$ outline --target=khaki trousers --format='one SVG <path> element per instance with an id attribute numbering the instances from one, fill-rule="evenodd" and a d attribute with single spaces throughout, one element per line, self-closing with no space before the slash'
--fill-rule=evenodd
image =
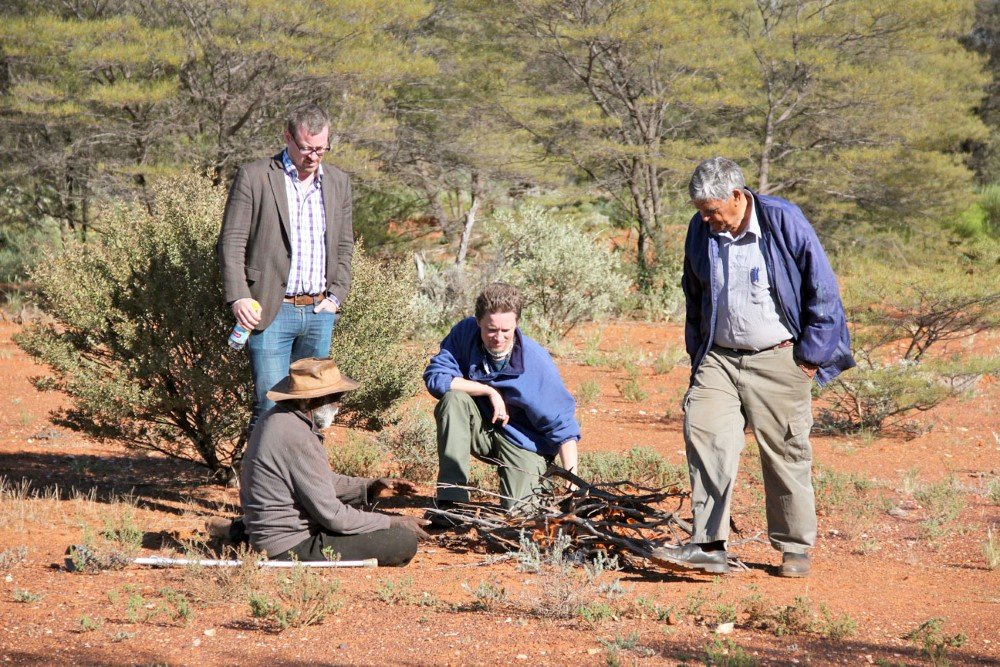
<path id="1" fill-rule="evenodd" d="M 811 403 L 811 380 L 797 365 L 793 357 L 793 348 L 789 346 L 753 353 L 714 347 L 701 362 L 685 400 L 684 434 L 691 481 L 694 522 L 693 542 L 701 543 L 728 539 L 733 486 L 738 470 L 740 453 L 744 445 L 744 429 L 748 422 L 759 445 L 763 474 L 769 539 L 773 547 L 783 552 L 803 553 L 814 544 L 816 535 L 815 501 L 811 478 L 812 451 L 808 436 L 812 426 Z"/>
<path id="2" fill-rule="evenodd" d="M 467 486 L 471 456 L 497 466 L 500 480 L 499 491 L 502 496 L 501 503 L 507 510 L 517 505 L 518 501 L 530 497 L 542 484 L 541 477 L 549 464 L 543 456 L 523 449 L 510 442 L 489 424 L 484 424 L 478 406 L 469 394 L 459 391 L 448 391 L 438 403 L 435 410 L 439 464 L 437 499 L 446 501 L 469 502 L 469 492 L 463 489 L 441 488 L 442 484 Z"/>

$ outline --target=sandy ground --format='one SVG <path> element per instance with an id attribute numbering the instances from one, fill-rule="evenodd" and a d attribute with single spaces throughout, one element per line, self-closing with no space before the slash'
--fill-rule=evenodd
<path id="1" fill-rule="evenodd" d="M 709 652 L 732 664 L 928 664 L 930 659 L 908 635 L 929 619 L 939 619 L 943 637 L 965 636 L 960 647 L 944 647 L 951 664 L 1000 664 L 1000 571 L 986 569 L 983 549 L 991 524 L 1000 539 L 1000 507 L 988 492 L 1000 473 L 1000 392 L 995 381 L 983 380 L 972 398 L 952 401 L 919 417 L 929 431 L 916 439 L 813 436 L 816 464 L 832 480 L 860 479 L 862 490 L 850 484 L 822 502 L 812 578 L 791 581 L 773 576 L 781 556 L 756 539 L 734 549 L 750 570 L 718 578 L 657 572 L 604 572 L 590 617 L 557 618 L 534 611 L 556 575 L 521 572 L 514 561 L 491 558 L 473 534 L 440 534 L 423 546 L 406 569 L 344 570 L 322 574 L 322 582 L 339 582 L 338 609 L 320 624 L 280 632 L 251 616 L 244 589 L 205 571 L 129 568 L 92 575 L 71 574 L 64 568 L 64 550 L 129 512 L 143 532 L 144 554 L 164 554 L 180 540 L 200 538 L 206 517 L 234 515 L 236 491 L 210 485 L 202 469 L 190 464 L 143 456 L 52 426 L 48 413 L 64 404 L 65 396 L 35 391 L 28 379 L 42 372 L 10 341 L 16 325 L 0 324 L 0 473 L 6 480 L 0 514 L 0 658 L 5 664 L 222 665 L 500 665 L 656 665 L 705 664 Z M 556 358 L 570 391 L 600 394 L 579 408 L 585 451 L 624 451 L 637 446 L 650 447 L 673 463 L 684 462 L 679 403 L 689 370 L 684 364 L 657 375 L 649 361 L 683 345 L 677 325 L 614 323 L 577 332 Z M 764 529 L 759 482 L 750 473 L 753 462 L 746 452 L 733 516 L 745 539 Z M 943 495 L 963 505 L 957 520 L 930 532 L 920 492 L 945 480 Z M 792 604 L 805 611 L 808 629 L 791 625 L 763 628 L 748 599 L 754 597 L 768 614 Z M 627 402 L 618 388 L 628 380 L 620 358 L 642 359 L 637 386 L 647 397 Z M 390 503 L 387 510 L 418 514 L 430 499 L 430 488 L 420 499 Z M 184 614 L 167 611 L 165 588 L 182 593 L 189 605 Z M 849 637 L 829 636 L 836 619 L 854 622 Z M 984 336 L 972 343 L 978 351 L 997 351 L 998 339 Z M 718 621 L 735 612 L 737 624 L 730 634 L 717 633 Z M 253 585 L 275 586 L 272 575 L 257 573 Z M 581 572 L 567 575 L 573 587 L 587 587 Z M 347 439 L 346 430 L 334 428 L 331 440 Z M 126 493 L 134 497 L 134 508 L 120 500 Z M 128 598 L 143 598 L 129 613 Z M 483 591 L 505 591 L 490 598 Z"/>

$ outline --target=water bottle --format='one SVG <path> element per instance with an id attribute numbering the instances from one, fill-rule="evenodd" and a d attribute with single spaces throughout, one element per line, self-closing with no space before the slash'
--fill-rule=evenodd
<path id="1" fill-rule="evenodd" d="M 229 336 L 228 343 L 233 350 L 239 350 L 243 348 L 249 338 L 250 331 L 244 328 L 238 321 L 234 326 Z M 260 304 L 254 299 L 251 303 L 251 308 L 258 314 L 261 310 Z"/>

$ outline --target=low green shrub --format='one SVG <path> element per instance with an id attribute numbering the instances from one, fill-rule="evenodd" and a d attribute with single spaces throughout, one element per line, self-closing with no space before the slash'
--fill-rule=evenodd
<path id="1" fill-rule="evenodd" d="M 631 282 L 621 269 L 619 260 L 608 250 L 603 251 L 600 238 L 535 207 L 523 207 L 518 209 L 499 211 L 486 228 L 491 239 L 489 251 L 498 263 L 494 278 L 519 286 L 525 297 L 523 322 L 526 329 L 543 341 L 559 340 L 580 323 L 597 319 L 615 310 L 630 290 Z"/>
<path id="2" fill-rule="evenodd" d="M 397 422 L 384 429 L 376 438 L 376 442 L 380 449 L 390 452 L 400 477 L 416 482 L 427 483 L 435 481 L 438 465 L 436 427 L 434 419 L 424 411 L 414 409 L 409 411 Z"/>
<path id="3" fill-rule="evenodd" d="M 343 605 L 338 595 L 340 584 L 339 579 L 327 579 L 328 574 L 321 573 L 313 569 L 299 566 L 279 574 L 276 589 L 272 592 L 255 590 L 250 592 L 247 597 L 251 615 L 255 618 L 262 619 L 274 625 L 279 632 L 294 627 L 302 627 L 321 623 L 327 616 L 336 612 Z"/>
<path id="4" fill-rule="evenodd" d="M 680 464 L 671 464 L 651 448 L 645 447 L 634 447 L 624 453 L 606 452 L 585 452 L 581 454 L 579 464 L 580 477 L 592 483 L 626 481 L 653 487 L 664 487 L 679 486 L 685 484 L 688 477 L 687 467 Z"/>
<path id="5" fill-rule="evenodd" d="M 373 438 L 351 432 L 344 443 L 328 443 L 326 447 L 331 469 L 338 474 L 355 477 L 376 478 L 383 476 L 386 468 L 385 453 Z"/>
<path id="6" fill-rule="evenodd" d="M 331 355 L 346 374 L 360 383 L 360 388 L 344 394 L 342 406 L 347 422 L 370 429 L 380 429 L 393 421 L 398 407 L 406 400 L 415 395 L 419 387 L 423 360 L 407 344 L 414 329 L 415 313 L 413 306 L 416 290 L 411 272 L 401 262 L 382 262 L 368 255 L 360 245 L 355 248 L 352 266 L 352 289 L 334 331 Z"/>

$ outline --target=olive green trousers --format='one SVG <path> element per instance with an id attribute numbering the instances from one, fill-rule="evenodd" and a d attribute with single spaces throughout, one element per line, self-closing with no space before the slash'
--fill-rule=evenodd
<path id="1" fill-rule="evenodd" d="M 542 484 L 541 478 L 549 462 L 542 456 L 514 445 L 489 423 L 485 423 L 472 396 L 462 391 L 448 391 L 439 402 L 435 410 L 439 464 L 437 498 L 444 501 L 469 502 L 469 490 L 452 487 L 468 485 L 471 456 L 498 467 L 500 483 L 501 504 L 509 510 L 523 499 L 531 497 Z"/>

